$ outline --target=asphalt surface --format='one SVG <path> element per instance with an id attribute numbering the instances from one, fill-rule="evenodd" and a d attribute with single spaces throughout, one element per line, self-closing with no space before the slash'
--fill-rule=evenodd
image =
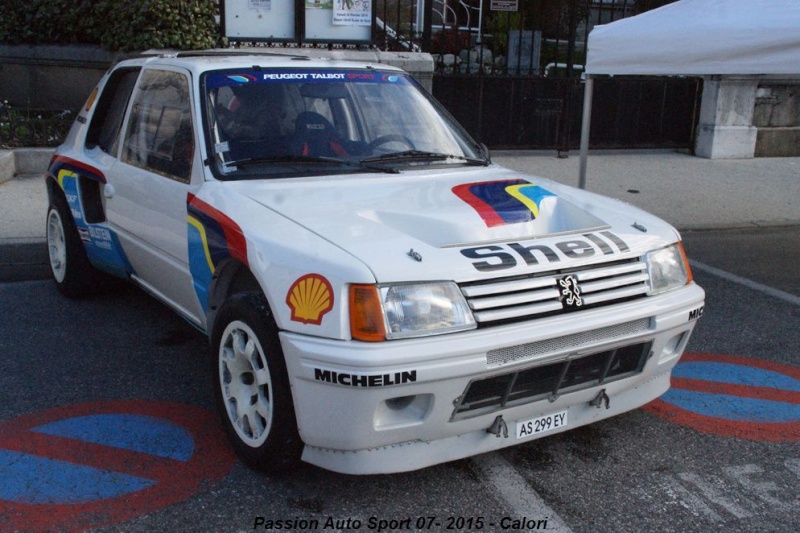
<path id="1" fill-rule="evenodd" d="M 236 463 L 223 479 L 200 486 L 190 497 L 171 505 L 152 505 L 123 520 L 111 514 L 97 532 L 196 531 L 253 532 L 256 520 L 359 520 L 363 526 L 352 531 L 378 531 L 365 527 L 370 518 L 419 521 L 434 518 L 437 526 L 393 529 L 443 531 L 460 521 L 484 519 L 485 527 L 453 527 L 448 530 L 497 531 L 521 518 L 548 519 L 547 530 L 581 533 L 659 531 L 800 531 L 800 454 L 797 441 L 781 442 L 726 437 L 674 423 L 648 409 L 639 409 L 605 421 L 496 452 L 404 474 L 362 477 L 337 475 L 306 464 L 283 476 L 265 476 Z M 50 281 L 0 283 L 0 309 L 7 318 L 0 327 L 0 454 L 6 433 L 22 431 L 20 419 L 52 410 L 127 400 L 201 408 L 210 416 L 216 414 L 210 389 L 211 369 L 205 359 L 207 340 L 167 308 L 131 284 L 100 298 L 68 300 L 60 296 Z M 798 380 L 799 312 L 800 289 L 778 298 L 750 286 L 695 268 L 695 279 L 707 292 L 706 310 L 687 348 L 691 352 L 738 355 L 752 361 L 792 366 Z M 800 237 L 800 227 L 748 230 L 714 230 L 684 233 L 687 249 L 701 261 L 743 277 L 751 261 L 734 261 L 723 244 L 729 236 L 738 235 L 736 248 L 760 265 L 755 282 L 774 287 L 773 274 L 789 271 L 799 278 L 793 258 L 769 252 Z M 39 519 L 51 531 L 68 531 L 70 506 L 31 506 L 21 509 L 27 524 Z M 311 531 L 347 531 L 346 527 L 300 528 Z M 562 529 L 553 528 L 557 518 L 567 525 Z M 55 452 L 46 448 L 33 450 L 43 455 Z M 0 500 L 0 532 L 4 509 Z"/>

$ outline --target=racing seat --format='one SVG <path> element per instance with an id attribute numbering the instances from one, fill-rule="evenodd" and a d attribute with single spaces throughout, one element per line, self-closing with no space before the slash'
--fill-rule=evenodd
<path id="1" fill-rule="evenodd" d="M 295 130 L 294 139 L 291 145 L 293 153 L 300 155 L 330 157 L 347 157 L 349 154 L 345 147 L 345 142 L 339 135 L 330 121 L 318 113 L 306 111 L 300 113 L 295 120 Z"/>

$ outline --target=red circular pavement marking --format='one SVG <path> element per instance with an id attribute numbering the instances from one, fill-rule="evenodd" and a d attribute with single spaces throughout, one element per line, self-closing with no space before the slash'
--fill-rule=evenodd
<path id="1" fill-rule="evenodd" d="M 57 530 L 76 531 L 123 522 L 182 501 L 208 488 L 228 474 L 237 459 L 228 445 L 217 416 L 206 410 L 193 405 L 130 400 L 120 400 L 71 405 L 46 410 L 0 423 L 0 449 L 146 478 L 155 482 L 153 486 L 115 497 L 78 504 L 29 504 L 0 500 L 0 531 L 48 531 Z M 194 452 L 186 462 L 133 451 L 35 432 L 33 428 L 56 421 L 101 414 L 120 415 L 143 415 L 165 420 L 187 430 L 194 440 Z"/>
<path id="2" fill-rule="evenodd" d="M 758 422 L 727 419 L 705 415 L 687 410 L 665 401 L 663 397 L 643 406 L 644 410 L 674 423 L 692 428 L 701 432 L 761 442 L 795 442 L 800 440 L 800 421 L 776 422 Z M 788 390 L 683 378 L 673 376 L 671 380 L 671 388 L 715 394 L 720 394 L 792 404 L 800 404 L 800 393 Z M 680 362 L 702 362 L 723 363 L 761 369 L 785 375 L 800 381 L 800 367 L 786 365 L 749 357 L 703 353 L 684 353 Z"/>

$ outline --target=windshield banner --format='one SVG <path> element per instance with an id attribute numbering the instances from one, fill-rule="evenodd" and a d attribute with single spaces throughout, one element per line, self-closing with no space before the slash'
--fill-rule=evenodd
<path id="1" fill-rule="evenodd" d="M 336 81 L 345 82 L 373 83 L 399 84 L 404 85 L 410 83 L 402 73 L 397 73 L 343 70 L 304 70 L 288 71 L 284 69 L 274 71 L 250 69 L 251 70 L 223 71 L 208 73 L 205 78 L 205 85 L 207 89 L 230 86 L 236 86 L 248 84 L 291 83 L 322 82 L 332 82 Z"/>

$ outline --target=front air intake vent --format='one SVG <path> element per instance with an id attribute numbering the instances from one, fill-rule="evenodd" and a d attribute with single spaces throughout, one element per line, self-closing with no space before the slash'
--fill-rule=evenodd
<path id="1" fill-rule="evenodd" d="M 495 412 L 505 408 L 558 397 L 564 394 L 602 385 L 636 375 L 641 373 L 650 354 L 652 342 L 635 344 L 611 350 L 604 351 L 577 358 L 567 359 L 518 371 L 475 380 L 470 383 L 458 400 L 451 419 L 456 420 Z"/>

